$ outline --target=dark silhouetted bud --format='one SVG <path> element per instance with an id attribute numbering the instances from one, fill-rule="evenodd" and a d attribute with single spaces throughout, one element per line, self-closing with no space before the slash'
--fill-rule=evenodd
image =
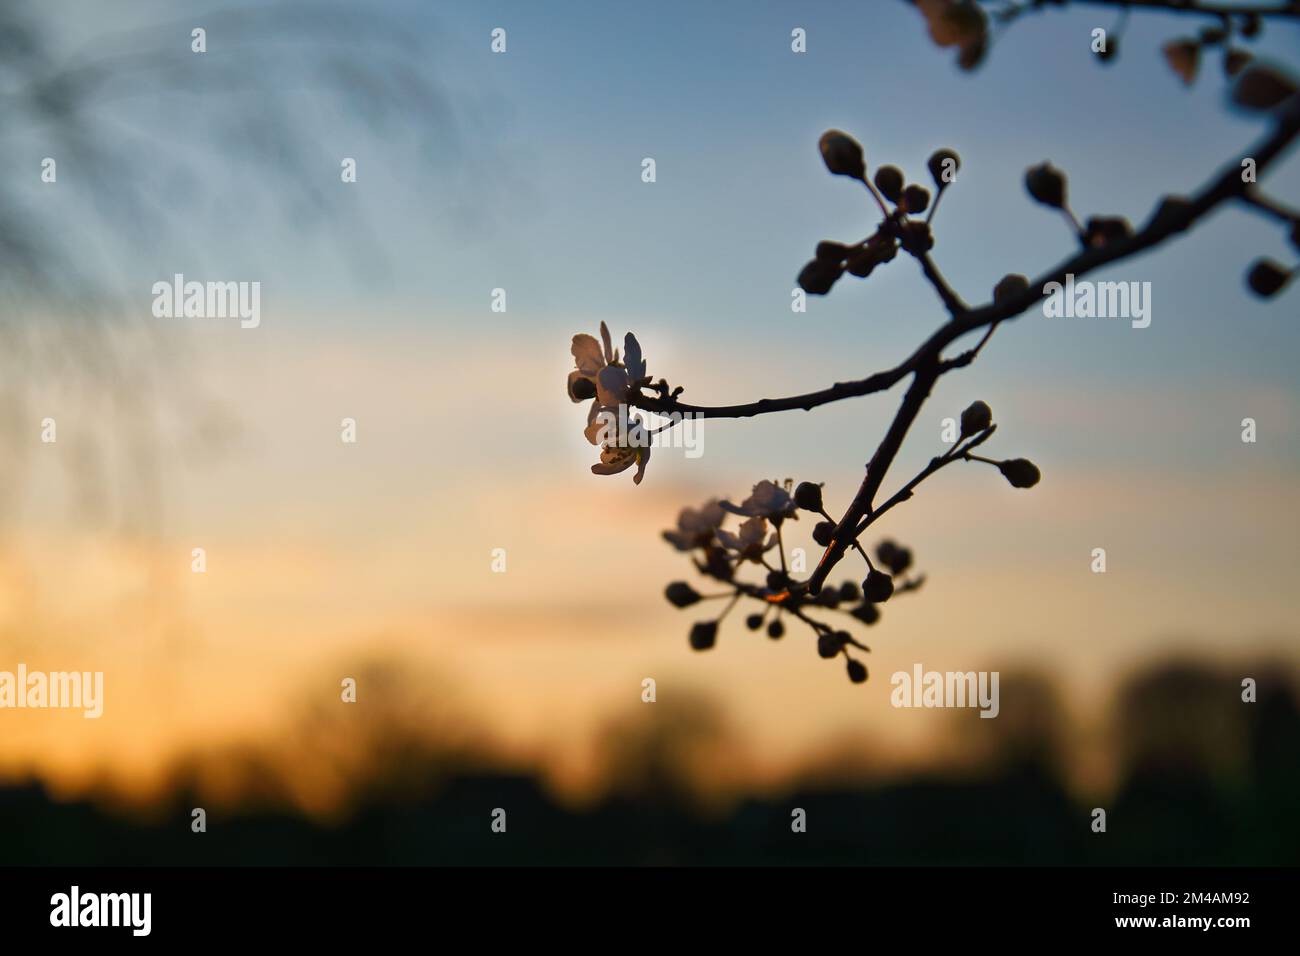
<path id="1" fill-rule="evenodd" d="M 868 678 L 868 672 L 866 666 L 857 660 L 849 657 L 846 667 L 849 678 L 853 683 L 864 683 Z"/>
<path id="2" fill-rule="evenodd" d="M 1296 83 L 1273 68 L 1258 64 L 1253 64 L 1243 71 L 1235 83 L 1232 94 L 1233 101 L 1238 105 L 1250 110 L 1270 110 L 1297 93 Z"/>
<path id="3" fill-rule="evenodd" d="M 1227 38 L 1228 32 L 1222 26 L 1204 27 L 1199 34 L 1199 40 L 1202 45 L 1216 45 L 1223 42 Z"/>
<path id="4" fill-rule="evenodd" d="M 967 71 L 975 69 L 981 62 L 987 49 L 987 36 L 983 36 L 978 41 L 964 44 L 960 47 L 957 62 L 960 68 Z M 977 6 L 972 2 L 969 6 Z"/>
<path id="5" fill-rule="evenodd" d="M 890 202 L 896 203 L 900 200 L 904 185 L 904 174 L 898 167 L 890 165 L 880 166 L 874 176 L 874 182 L 881 194 Z"/>
<path id="6" fill-rule="evenodd" d="M 942 148 L 932 153 L 927 162 L 927 167 L 937 188 L 942 190 L 953 181 L 960 167 L 960 157 L 954 150 L 947 148 Z"/>
<path id="7" fill-rule="evenodd" d="M 834 174 L 849 176 L 856 179 L 865 180 L 866 167 L 863 150 L 860 144 L 847 134 L 839 130 L 832 129 L 824 133 L 820 139 L 819 146 L 822 157 L 828 170 Z"/>
<path id="8" fill-rule="evenodd" d="M 1119 37 L 1116 35 L 1107 35 L 1104 48 L 1095 52 L 1097 59 L 1104 63 L 1111 63 L 1117 58 L 1118 52 L 1118 41 Z"/>
<path id="9" fill-rule="evenodd" d="M 1166 228 L 1176 231 L 1181 231 L 1187 228 L 1188 222 L 1187 217 L 1192 207 L 1190 202 L 1182 197 L 1170 195 L 1163 198 L 1152 217 L 1147 228 L 1158 229 Z"/>
<path id="10" fill-rule="evenodd" d="M 1195 78 L 1199 67 L 1200 44 L 1195 40 L 1184 38 L 1180 38 L 1171 41 L 1162 48 L 1167 63 L 1184 84 L 1190 86 Z"/>
<path id="11" fill-rule="evenodd" d="M 1273 260 L 1265 258 L 1261 258 L 1254 263 L 1249 272 L 1247 279 L 1250 289 L 1259 296 L 1267 298 L 1272 296 L 1285 287 L 1290 277 L 1290 271 Z"/>
<path id="12" fill-rule="evenodd" d="M 1089 247 L 1098 248 L 1119 240 L 1129 238 L 1132 234 L 1132 228 L 1126 219 L 1119 217 L 1091 217 L 1086 221 L 1084 233 L 1084 243 Z"/>
<path id="13" fill-rule="evenodd" d="M 810 294 L 823 295 L 827 294 L 844 271 L 842 264 L 815 259 L 808 263 L 800 273 L 797 280 L 798 285 L 806 292 Z"/>
<path id="14" fill-rule="evenodd" d="M 1300 220 L 1295 220 L 1292 224 L 1292 228 L 1290 234 L 1290 243 L 1298 250 L 1300 250 Z"/>
<path id="15" fill-rule="evenodd" d="M 880 612 L 876 605 L 869 602 L 865 602 L 852 609 L 851 615 L 861 621 L 865 624 L 870 625 L 877 623 L 880 617 Z"/>
<path id="16" fill-rule="evenodd" d="M 1030 488 L 1037 484 L 1041 476 L 1039 469 L 1029 460 L 1021 458 L 1004 461 L 999 464 L 999 470 L 1012 486 L 1018 488 Z"/>
<path id="17" fill-rule="evenodd" d="M 992 415 L 990 407 L 984 401 L 976 401 L 963 411 L 960 421 L 961 432 L 959 437 L 964 438 L 973 436 L 987 429 L 992 424 Z"/>
<path id="18" fill-rule="evenodd" d="M 735 569 L 725 550 L 716 546 L 708 546 L 705 552 L 705 560 L 701 570 L 709 575 L 718 579 L 728 581 L 733 578 Z"/>
<path id="19" fill-rule="evenodd" d="M 995 305 L 1009 301 L 1027 291 L 1029 287 L 1029 280 L 1022 274 L 1009 274 L 997 283 L 993 291 L 993 301 Z"/>
<path id="20" fill-rule="evenodd" d="M 718 625 L 716 621 L 695 622 L 690 633 L 690 646 L 697 651 L 702 651 L 712 648 L 716 641 Z"/>
<path id="21" fill-rule="evenodd" d="M 829 520 L 820 522 L 814 527 L 813 536 L 815 543 L 822 547 L 829 547 L 833 537 L 836 526 L 835 522 Z"/>
<path id="22" fill-rule="evenodd" d="M 584 377 L 575 377 L 570 388 L 572 398 L 579 401 L 586 400 L 596 397 L 597 391 L 595 383 L 589 379 Z"/>
<path id="23" fill-rule="evenodd" d="M 1253 59 L 1253 55 L 1247 51 L 1239 49 L 1230 49 L 1225 55 L 1223 63 L 1225 74 L 1230 78 L 1238 75 Z"/>
<path id="24" fill-rule="evenodd" d="M 840 652 L 847 642 L 849 635 L 841 631 L 831 633 L 823 632 L 818 636 L 818 654 L 825 659 L 833 658 Z"/>
<path id="25" fill-rule="evenodd" d="M 804 510 L 821 513 L 823 505 L 822 490 L 819 484 L 804 481 L 798 484 L 794 493 L 794 500 L 797 506 Z"/>
<path id="26" fill-rule="evenodd" d="M 766 580 L 767 589 L 774 592 L 779 592 L 788 588 L 789 584 L 789 579 L 785 572 L 778 570 L 773 570 L 768 573 Z"/>
<path id="27" fill-rule="evenodd" d="M 1066 205 L 1067 183 L 1064 173 L 1047 162 L 1038 165 L 1031 167 L 1026 171 L 1025 184 L 1030 195 L 1038 202 L 1056 208 L 1062 208 Z"/>
<path id="28" fill-rule="evenodd" d="M 825 240 L 818 243 L 815 250 L 815 258 L 820 261 L 832 263 L 840 263 L 844 261 L 851 251 L 847 245 L 833 241 Z"/>
<path id="29" fill-rule="evenodd" d="M 924 253 L 933 248 L 934 242 L 929 224 L 922 220 L 911 220 L 900 225 L 900 234 L 903 245 L 909 252 L 918 253 Z"/>
<path id="30" fill-rule="evenodd" d="M 763 625 L 764 615 L 760 613 L 748 615 L 745 620 L 746 626 L 749 630 L 757 630 Z"/>
<path id="31" fill-rule="evenodd" d="M 814 600 L 817 605 L 831 609 L 837 609 L 840 602 L 838 589 L 832 588 L 823 588 L 816 596 Z"/>
<path id="32" fill-rule="evenodd" d="M 862 583 L 862 588 L 865 599 L 874 604 L 884 603 L 892 596 L 894 589 L 894 583 L 891 576 L 877 569 L 872 569 Z"/>
<path id="33" fill-rule="evenodd" d="M 1261 20 L 1257 13 L 1252 11 L 1244 14 L 1240 28 L 1240 32 L 1243 37 L 1252 38 L 1256 37 L 1260 33 L 1261 27 Z"/>
<path id="34" fill-rule="evenodd" d="M 861 599 L 861 594 L 860 589 L 856 582 L 850 580 L 846 580 L 840 585 L 839 592 L 839 597 L 842 602 L 855 602 Z"/>
<path id="35" fill-rule="evenodd" d="M 776 640 L 782 638 L 785 632 L 785 628 L 783 622 L 779 619 L 774 619 L 769 624 L 767 628 L 767 634 L 770 639 Z"/>
<path id="36" fill-rule="evenodd" d="M 848 272 L 860 278 L 865 278 L 878 265 L 891 260 L 896 256 L 897 248 L 892 237 L 882 236 L 878 234 L 860 248 L 851 253 L 847 263 Z"/>
<path id="37" fill-rule="evenodd" d="M 903 206 L 908 214 L 918 214 L 924 212 L 929 205 L 930 193 L 924 187 L 914 184 L 906 187 L 903 192 Z"/>
<path id="38" fill-rule="evenodd" d="M 912 560 L 911 550 L 900 546 L 888 539 L 879 544 L 877 548 L 877 558 L 883 564 L 895 575 L 901 574 L 910 567 Z"/>
<path id="39" fill-rule="evenodd" d="M 681 581 L 675 581 L 666 586 L 665 595 L 671 604 L 679 608 L 685 608 L 701 600 L 701 595 L 688 583 Z"/>
<path id="40" fill-rule="evenodd" d="M 878 263 L 877 258 L 870 249 L 863 248 L 855 251 L 848 258 L 846 266 L 849 273 L 858 278 L 867 278 Z"/>

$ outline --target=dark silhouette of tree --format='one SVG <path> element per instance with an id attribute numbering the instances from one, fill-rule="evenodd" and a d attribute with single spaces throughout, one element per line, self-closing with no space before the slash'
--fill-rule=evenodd
<path id="1" fill-rule="evenodd" d="M 464 165 L 464 140 L 455 111 L 436 78 L 429 43 L 384 13 L 343 4 L 287 3 L 222 10 L 196 10 L 137 29 L 100 32 L 80 46 L 70 44 L 44 3 L 0 4 L 0 88 L 5 114 L 0 150 L 30 162 L 30 180 L 8 176 L 0 186 L 0 372 L 0 430 L 8 456 L 0 477 L 0 515 L 16 510 L 39 412 L 32 404 L 35 386 L 55 383 L 113 427 L 112 443 L 88 433 L 61 457 L 86 520 L 112 518 L 130 528 L 156 522 L 164 496 L 157 475 L 167 441 L 197 456 L 225 449 L 239 434 L 240 423 L 192 378 L 188 357 L 174 335 L 163 341 L 156 321 L 140 308 L 147 290 L 123 284 L 126 262 L 155 261 L 161 278 L 182 254 L 189 263 L 200 257 L 191 223 L 178 220 L 167 199 L 182 190 L 200 194 L 215 156 L 226 170 L 242 171 L 248 210 L 291 225 L 296 235 L 341 216 L 350 242 L 344 265 L 374 270 L 379 242 L 350 241 L 370 235 L 364 216 L 346 204 L 329 201 L 322 189 L 319 115 L 325 109 L 414 136 L 431 167 L 444 171 Z M 43 154 L 57 161 L 57 184 L 28 189 L 38 179 Z M 191 28 L 207 29 L 211 49 L 202 55 L 191 51 Z"/>

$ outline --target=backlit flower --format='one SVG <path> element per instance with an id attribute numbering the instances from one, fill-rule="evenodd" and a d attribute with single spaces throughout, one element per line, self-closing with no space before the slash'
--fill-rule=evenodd
<path id="1" fill-rule="evenodd" d="M 688 551 L 710 545 L 717 530 L 725 518 L 725 512 L 716 500 L 710 500 L 697 509 L 683 508 L 679 513 L 677 520 L 677 528 L 664 531 L 663 537 L 681 551 Z"/>
<path id="2" fill-rule="evenodd" d="M 760 516 L 754 516 L 742 523 L 737 534 L 723 529 L 718 529 L 716 535 L 722 546 L 741 560 L 748 560 L 760 564 L 764 553 L 777 545 L 778 539 L 774 533 L 769 539 L 766 535 L 767 525 L 766 519 Z"/>
<path id="3" fill-rule="evenodd" d="M 778 523 L 786 518 L 795 516 L 797 507 L 791 494 L 782 487 L 769 480 L 763 480 L 753 486 L 750 496 L 739 506 L 725 500 L 719 503 L 726 511 L 740 516 L 753 517 L 757 516 L 770 519 Z"/>

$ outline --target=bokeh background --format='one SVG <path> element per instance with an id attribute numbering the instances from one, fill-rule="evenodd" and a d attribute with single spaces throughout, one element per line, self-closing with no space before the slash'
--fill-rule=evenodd
<path id="1" fill-rule="evenodd" d="M 1115 26 L 1114 12 L 1085 5 L 1027 17 L 1000 35 L 980 70 L 961 73 L 906 2 L 605 5 L 576 3 L 112 4 L 55 0 L 0 11 L 5 99 L 0 407 L 0 669 L 104 670 L 105 712 L 0 711 L 0 862 L 92 862 L 1181 862 L 1294 863 L 1300 858 L 1297 591 L 1300 500 L 1294 295 L 1250 298 L 1242 277 L 1256 255 L 1294 261 L 1282 230 L 1239 208 L 1223 209 L 1190 236 L 1093 277 L 1152 283 L 1152 324 L 1027 316 L 1004 328 L 970 369 L 944 378 L 894 469 L 900 483 L 940 449 L 940 421 L 983 398 L 1001 425 L 989 453 L 1034 458 L 1044 481 L 1019 493 L 986 468 L 947 468 L 880 528 L 913 548 L 926 586 L 888 606 L 869 635 L 871 680 L 856 687 L 797 630 L 776 643 L 730 619 L 714 651 L 695 655 L 662 587 L 690 568 L 660 537 L 683 505 L 745 493 L 761 477 L 822 481 L 832 510 L 846 505 L 897 402 L 896 392 L 802 413 L 705 423 L 702 457 L 658 450 L 643 482 L 592 476 L 582 413 L 562 392 L 574 332 L 636 331 L 651 369 L 706 405 L 807 391 L 896 364 L 944 318 L 917 269 L 903 261 L 791 313 L 793 279 L 819 239 L 858 240 L 873 228 L 868 196 L 824 171 L 815 144 L 829 126 L 857 135 L 871 164 L 897 163 L 919 182 L 932 149 L 956 147 L 964 164 L 936 219 L 936 258 L 959 292 L 981 301 L 1005 272 L 1039 273 L 1069 252 L 1070 234 L 1022 193 L 1023 168 L 1046 158 L 1068 171 L 1075 210 L 1145 220 L 1163 192 L 1189 193 L 1264 131 L 1262 120 L 1232 113 L 1216 63 L 1186 89 L 1162 61 L 1160 44 L 1201 25 L 1171 14 L 1133 15 L 1115 64 L 1094 61 L 1089 31 Z M 890 673 L 925 669 L 1000 671 L 1002 716 L 890 708 Z M 152 284 L 180 272 L 190 279 L 262 282 L 262 323 L 152 318 Z M 1270 23 L 1255 52 L 1293 63 L 1300 27 Z M 1300 162 L 1288 157 L 1267 180 L 1281 198 L 1300 195 Z M 209 834 L 190 834 L 190 808 L 208 809 Z M 494 807 L 508 810 L 508 836 L 489 833 Z M 808 834 L 789 833 L 794 806 L 809 811 Z M 1108 833 L 1091 833 L 1091 807 L 1108 808 Z M 339 702 L 342 678 L 358 680 L 357 704 Z M 358 183 L 339 182 L 342 158 L 357 159 Z M 357 419 L 358 443 L 340 442 L 341 418 Z M 189 52 L 193 27 L 207 29 L 208 53 Z M 1242 678 L 1258 681 L 1259 702 L 1241 703 Z M 192 548 L 207 550 L 207 573 L 190 573 Z M 58 160 L 56 185 L 38 177 L 45 156 Z M 814 550 L 804 520 L 786 542 Z M 807 30 L 808 53 L 790 52 L 793 28 Z M 1257 419 L 1258 442 L 1241 442 L 1242 418 Z M 43 418 L 57 420 L 57 443 L 40 442 Z M 1108 573 L 1090 571 L 1095 547 L 1107 549 Z M 507 53 L 490 52 L 495 27 L 507 30 Z M 641 182 L 642 158 L 656 159 L 657 182 Z M 492 573 L 492 549 L 506 548 L 507 572 Z M 657 680 L 657 702 L 641 702 L 643 678 Z"/>

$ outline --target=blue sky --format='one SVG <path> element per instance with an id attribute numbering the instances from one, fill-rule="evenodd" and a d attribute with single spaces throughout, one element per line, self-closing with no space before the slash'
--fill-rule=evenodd
<path id="1" fill-rule="evenodd" d="M 400 116 L 383 125 L 349 114 L 319 90 L 284 91 L 304 135 L 305 168 L 292 174 L 322 191 L 324 222 L 305 228 L 274 175 L 239 162 L 223 109 L 259 110 L 259 99 L 212 89 L 201 97 L 169 91 L 111 102 L 102 117 L 144 137 L 126 149 L 147 173 L 158 228 L 85 230 L 115 282 L 144 310 L 153 280 L 174 273 L 260 278 L 270 321 L 305 334 L 371 339 L 435 331 L 447 348 L 484 357 L 512 350 L 551 357 L 562 375 L 569 335 L 601 321 L 639 332 L 654 373 L 667 375 L 703 404 L 755 398 L 698 377 L 726 369 L 770 380 L 769 394 L 803 391 L 894 364 L 943 318 L 913 263 L 901 259 L 863 283 L 848 278 L 800 317 L 788 309 L 794 277 L 819 238 L 857 239 L 874 228 L 873 208 L 865 193 L 822 169 L 815 143 L 822 129 L 841 126 L 863 141 L 870 166 L 894 162 L 923 183 L 928 152 L 946 144 L 963 154 L 962 173 L 937 216 L 935 257 L 961 293 L 978 302 L 1005 272 L 1037 273 L 1069 253 L 1073 241 L 1061 221 L 1023 194 L 1022 171 L 1046 158 L 1068 170 L 1075 211 L 1146 219 L 1161 192 L 1189 192 L 1263 131 L 1263 122 L 1231 113 L 1218 64 L 1207 61 L 1194 88 L 1185 90 L 1162 61 L 1159 44 L 1194 27 L 1182 16 L 1138 13 L 1130 18 L 1117 64 L 1099 66 L 1087 50 L 1092 28 L 1114 26 L 1112 11 L 1086 6 L 1025 17 L 999 37 L 981 70 L 965 75 L 927 39 L 920 15 L 903 2 L 673 4 L 381 3 L 362 15 L 423 45 L 414 62 L 445 96 L 449 113 L 424 130 Z M 1224 406 L 1221 392 L 1236 387 L 1267 390 L 1295 412 L 1295 291 L 1264 304 L 1244 293 L 1243 273 L 1257 254 L 1293 261 L 1281 228 L 1239 209 L 1225 209 L 1207 228 L 1095 277 L 1152 282 L 1153 325 L 1138 332 L 1119 322 L 1023 319 L 1001 333 L 976 374 L 990 400 L 1016 387 L 1116 396 L 1144 390 L 1184 396 L 1190 417 L 1214 416 L 1229 427 L 1251 410 Z M 69 49 L 108 47 L 140 27 L 153 44 L 188 46 L 188 24 L 213 23 L 205 68 L 224 56 L 228 38 L 205 11 L 247 9 L 239 5 L 103 4 L 55 4 L 39 8 Z M 64 215 L 84 217 L 97 195 L 64 165 Z M 1300 459 L 1293 422 L 1258 451 L 1293 467 Z M 1297 28 L 1271 24 L 1257 51 L 1294 53 Z M 1297 195 L 1300 163 L 1293 155 L 1267 182 L 1279 196 Z M 22 140 L 16 163 L 59 151 L 57 142 L 40 130 Z M 1117 449 L 1077 434 L 1056 443 L 1063 458 Z M 337 182 L 341 156 L 360 161 L 356 186 Z M 507 289 L 509 314 L 488 312 L 490 289 Z M 268 60 L 293 44 L 292 30 L 263 45 Z M 790 29 L 807 29 L 808 53 L 790 52 Z M 508 53 L 490 53 L 489 32 L 507 29 Z M 641 159 L 656 159 L 658 182 L 640 182 Z M 1150 454 L 1151 443 L 1135 443 L 1125 453 Z M 29 193 L 57 209 L 34 181 Z M 1191 447 L 1207 466 L 1220 456 Z"/>
<path id="2" fill-rule="evenodd" d="M 976 74 L 964 74 L 928 40 L 919 14 L 896 0 L 831 3 L 466 3 L 372 3 L 348 8 L 423 44 L 412 60 L 449 104 L 437 123 L 347 114 L 328 93 L 277 74 L 274 103 L 292 104 L 303 162 L 274 171 L 238 160 L 247 147 L 231 117 L 266 115 L 271 96 L 159 89 L 104 105 L 95 127 L 145 181 L 150 210 L 139 223 L 99 218 L 104 189 L 45 126 L 5 129 L 7 172 L 48 233 L 72 250 L 89 250 L 128 312 L 148 321 L 152 283 L 168 276 L 263 282 L 262 326 L 145 326 L 195 363 L 175 365 L 168 386 L 201 382 L 250 430 L 228 456 L 194 465 L 172 446 L 157 457 L 170 518 L 148 548 L 102 547 L 53 475 L 81 469 L 87 433 L 132 456 L 97 394 L 41 398 L 60 418 L 60 444 L 33 468 L 29 575 L 13 587 L 42 597 L 65 641 L 182 642 L 217 715 L 233 710 L 213 669 L 299 654 L 273 674 L 298 683 L 304 661 L 394 634 L 463 662 L 495 706 L 518 705 L 527 734 L 564 726 L 554 707 L 590 708 L 657 665 L 721 691 L 743 667 L 735 703 L 794 749 L 884 701 L 827 677 L 794 641 L 690 658 L 683 623 L 659 599 L 663 582 L 686 571 L 657 536 L 683 505 L 773 476 L 826 481 L 832 507 L 846 502 L 897 403 L 897 392 L 820 410 L 710 425 L 703 459 L 658 452 L 642 485 L 591 476 L 581 413 L 561 393 L 574 332 L 634 329 L 650 364 L 703 405 L 805 391 L 896 364 L 943 320 L 943 312 L 907 257 L 792 314 L 789 291 L 818 240 L 865 237 L 876 221 L 867 194 L 823 170 L 816 138 L 833 125 L 859 137 L 871 165 L 898 163 L 919 181 L 934 147 L 956 147 L 964 165 L 937 218 L 935 258 L 964 296 L 981 301 L 1005 272 L 1038 273 L 1072 251 L 1064 224 L 1024 195 L 1023 169 L 1046 158 L 1069 171 L 1075 211 L 1146 218 L 1160 193 L 1192 191 L 1264 129 L 1230 112 L 1213 62 L 1190 92 L 1165 68 L 1158 46 L 1189 27 L 1183 17 L 1134 14 L 1117 64 L 1099 66 L 1087 51 L 1091 28 L 1113 24 L 1109 10 L 1048 11 L 1011 27 Z M 1225 209 L 1205 229 L 1096 277 L 1152 282 L 1153 324 L 1025 317 L 1002 329 L 974 367 L 943 380 L 889 479 L 895 488 L 939 448 L 940 421 L 981 397 L 1001 425 L 990 453 L 1035 458 L 1045 478 L 1031 493 L 1015 492 L 983 469 L 948 470 L 891 517 L 887 532 L 913 544 L 933 581 L 880 632 L 879 666 L 1046 658 L 1075 674 L 1111 674 L 1180 634 L 1178 648 L 1241 649 L 1253 636 L 1293 648 L 1300 418 L 1295 374 L 1297 289 L 1264 304 L 1245 293 L 1242 274 L 1257 254 L 1295 261 L 1276 225 Z M 209 4 L 53 2 L 33 7 L 67 47 L 112 48 L 113 31 L 147 27 L 153 43 L 188 50 L 189 25 L 215 24 Z M 319 52 L 305 22 L 260 47 L 268 70 L 286 51 Z M 1297 29 L 1272 26 L 1258 48 L 1294 61 Z M 1300 195 L 1300 161 L 1293 155 L 1268 184 L 1284 200 Z M 322 193 L 321 222 L 303 220 L 291 188 L 306 181 Z M 193 71 L 220 67 L 230 37 L 214 26 Z M 187 564 L 195 540 L 211 544 L 213 573 L 197 583 Z M 177 393 L 141 385 L 137 393 L 184 419 Z M 356 414 L 364 438 L 353 449 L 338 442 L 339 417 Z M 511 575 L 489 575 L 486 554 L 498 544 L 511 548 Z M 1086 557 L 1099 542 L 1111 549 L 1113 573 L 1092 576 Z M 35 181 L 44 155 L 61 157 L 57 191 Z M 787 681 L 794 716 L 757 698 Z M 1239 420 L 1259 417 L 1260 443 L 1241 444 Z M 338 182 L 342 156 L 359 159 L 359 183 Z M 594 586 L 592 567 L 630 575 L 609 588 Z M 808 30 L 808 54 L 790 53 L 790 29 Z M 123 738 L 169 723 L 148 712 Z M 489 32 L 508 30 L 508 53 L 490 53 Z M 508 290 L 508 313 L 488 311 L 495 287 Z M 644 156 L 656 158 L 658 182 L 640 182 Z M 44 516 L 66 536 L 39 539 Z M 334 42 L 356 54 L 346 30 Z"/>

